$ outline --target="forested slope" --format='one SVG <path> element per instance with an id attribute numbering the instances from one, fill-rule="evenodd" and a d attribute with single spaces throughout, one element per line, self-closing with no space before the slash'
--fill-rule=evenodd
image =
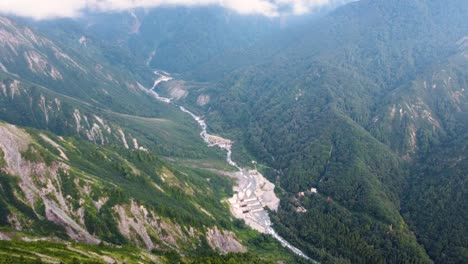
<path id="1" fill-rule="evenodd" d="M 466 214 L 462 209 L 467 205 L 460 197 L 451 203 L 451 195 L 462 197 L 464 192 L 452 184 L 466 182 L 466 175 L 457 175 L 456 168 L 447 179 L 438 170 L 449 166 L 436 155 L 456 142 L 463 148 L 467 143 L 462 135 L 466 133 L 466 81 L 467 75 L 466 38 L 468 27 L 465 21 L 468 8 L 466 1 L 361 1 L 347 5 L 300 29 L 287 33 L 269 49 L 252 48 L 251 52 L 270 54 L 261 63 L 240 67 L 228 76 L 220 78 L 213 86 L 195 91 L 185 99 L 201 111 L 206 111 L 212 130 L 229 134 L 242 142 L 246 151 L 272 168 L 270 177 L 277 180 L 292 204 L 284 205 L 276 220 L 285 236 L 294 239 L 312 255 L 317 254 L 325 258 L 340 258 L 354 262 L 379 262 L 430 261 L 428 256 L 440 263 L 447 261 L 461 262 L 465 259 L 466 240 L 455 238 L 457 249 L 444 249 L 438 238 L 443 232 L 444 220 L 459 224 L 458 229 L 465 237 Z M 453 206 L 445 209 L 452 212 L 456 207 L 459 211 L 443 218 L 426 219 L 421 208 L 413 212 L 409 209 L 402 217 L 400 208 L 431 196 Z M 435 193 L 421 186 L 432 186 L 436 178 L 447 195 Z M 194 101 L 200 95 L 211 95 L 210 104 L 201 106 Z M 299 200 L 298 193 L 312 188 L 318 188 L 318 195 L 311 194 Z M 439 211 L 442 206 L 433 204 L 427 210 Z M 308 211 L 302 214 L 295 211 L 301 206 Z M 439 226 L 440 230 L 427 227 L 427 223 Z M 427 179 L 422 171 L 428 171 Z M 281 48 L 277 53 L 270 51 Z"/>
<path id="2" fill-rule="evenodd" d="M 210 256 L 216 251 L 207 245 L 206 233 L 216 228 L 235 245 L 240 244 L 277 260 L 284 254 L 272 240 L 246 230 L 244 225 L 230 218 L 225 204 L 218 202 L 230 194 L 231 183 L 213 172 L 230 169 L 223 165 L 224 153 L 204 147 L 197 125 L 174 106 L 157 102 L 147 93 L 154 80 L 151 67 L 175 73 L 175 80 L 158 86 L 155 91 L 171 97 L 206 119 L 211 133 L 223 135 L 236 141 L 233 156 L 241 164 L 251 166 L 252 158 L 270 180 L 275 182 L 282 200 L 279 211 L 271 214 L 277 232 L 311 257 L 325 263 L 467 263 L 467 236 L 466 162 L 468 111 L 468 23 L 468 2 L 464 0 L 362 0 L 347 4 L 326 15 L 306 18 L 293 27 L 283 27 L 282 20 L 251 16 L 244 17 L 216 8 L 164 8 L 95 16 L 87 13 L 82 19 L 39 22 L 0 17 L 0 53 L 0 119 L 25 128 L 0 125 L 6 136 L 23 135 L 28 143 L 16 152 L 33 171 L 38 168 L 55 172 L 30 174 L 38 179 L 30 184 L 38 197 L 27 201 L 11 159 L 2 160 L 1 208 L 7 217 L 1 218 L 7 236 L 18 237 L 18 226 L 41 237 L 60 225 L 54 235 L 64 239 L 91 239 L 152 249 L 163 258 L 181 260 L 172 248 L 194 257 L 193 261 L 262 261 L 251 255 Z M 68 214 L 65 223 L 51 221 L 50 207 L 56 203 Z M 134 225 L 142 228 L 125 229 L 121 222 L 129 211 Z M 111 193 L 113 197 L 97 208 L 105 193 Z M 2 151 L 11 150 L 5 142 Z M 57 169 L 67 167 L 68 174 Z M 181 236 L 168 236 L 173 231 Z"/>

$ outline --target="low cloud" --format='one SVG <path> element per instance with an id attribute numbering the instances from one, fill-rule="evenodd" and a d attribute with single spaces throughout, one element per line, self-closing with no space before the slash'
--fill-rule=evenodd
<path id="1" fill-rule="evenodd" d="M 291 9 L 291 13 L 297 15 L 301 15 L 309 12 L 313 9 L 319 7 L 327 5 L 331 1 L 327 0 L 278 0 L 276 1 L 277 5 L 289 7 Z"/>
<path id="2" fill-rule="evenodd" d="M 329 4 L 330 0 L 0 0 L 0 13 L 4 13 L 35 18 L 40 19 L 62 17 L 74 17 L 78 16 L 85 10 L 100 12 L 119 11 L 136 8 L 150 8 L 162 6 L 204 6 L 215 5 L 230 9 L 242 14 L 256 14 L 274 17 L 285 13 L 299 15 L 307 13 L 316 8 Z"/>

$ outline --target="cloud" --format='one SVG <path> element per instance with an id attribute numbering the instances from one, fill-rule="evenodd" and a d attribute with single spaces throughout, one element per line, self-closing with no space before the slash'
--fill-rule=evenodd
<path id="1" fill-rule="evenodd" d="M 331 1 L 327 0 L 278 0 L 275 2 L 279 5 L 281 5 L 286 6 L 291 8 L 293 14 L 298 15 L 306 14 L 315 8 L 327 5 Z"/>
<path id="2" fill-rule="evenodd" d="M 119 11 L 136 8 L 150 8 L 162 6 L 201 6 L 216 5 L 236 11 L 241 14 L 257 14 L 274 17 L 286 12 L 298 15 L 306 13 L 315 8 L 328 4 L 331 0 L 0 0 L 0 13 L 5 13 L 12 14 L 40 19 L 62 17 L 74 17 L 78 16 L 85 10 L 89 10 L 98 12 Z"/>
<path id="3" fill-rule="evenodd" d="M 77 16 L 81 10 L 85 7 L 84 1 L 76 0 L 45 0 L 41 1 L 29 0 L 0 0 L 0 11 L 3 13 L 13 14 L 21 16 L 33 17 L 38 19 L 50 17 L 68 17 Z"/>

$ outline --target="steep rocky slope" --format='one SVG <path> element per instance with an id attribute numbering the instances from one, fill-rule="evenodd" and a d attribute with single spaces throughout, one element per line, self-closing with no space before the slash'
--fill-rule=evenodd
<path id="1" fill-rule="evenodd" d="M 87 169 L 79 169 L 84 162 L 97 162 L 92 160 L 84 160 L 79 153 L 84 150 L 77 141 L 49 135 L 38 131 L 28 132 L 15 126 L 2 123 L 0 130 L 0 146 L 2 155 L 2 223 L 10 225 L 15 231 L 34 232 L 42 222 L 50 222 L 48 232 L 56 228 L 53 234 L 74 240 L 94 244 L 104 241 L 119 243 L 127 241 L 146 249 L 172 249 L 195 248 L 200 244 L 200 237 L 204 237 L 215 250 L 237 252 L 245 250 L 233 234 L 222 230 L 218 231 L 216 226 L 206 230 L 197 222 L 196 217 L 192 216 L 195 227 L 188 224 L 186 219 L 178 221 L 165 214 L 161 214 L 156 208 L 158 199 L 172 200 L 166 194 L 173 188 L 181 188 L 181 197 L 192 197 L 197 189 L 179 181 L 174 174 L 165 167 L 158 169 L 155 175 L 147 175 L 130 160 L 107 156 L 113 154 L 89 145 L 86 151 L 95 152 L 107 161 L 100 161 L 97 165 L 104 167 L 108 164 L 115 167 L 116 172 L 122 171 L 124 178 L 140 178 L 141 184 L 150 184 L 145 192 L 152 193 L 152 198 L 136 197 L 124 192 L 126 187 L 118 187 L 118 175 L 108 178 Z M 152 157 L 144 150 L 133 150 L 141 157 Z M 161 177 L 152 183 L 147 177 Z M 43 235 L 50 236 L 44 229 Z M 109 176 L 113 175 L 112 171 L 108 171 Z M 194 197 L 192 203 L 198 203 Z M 206 217 L 206 210 L 202 213 Z"/>

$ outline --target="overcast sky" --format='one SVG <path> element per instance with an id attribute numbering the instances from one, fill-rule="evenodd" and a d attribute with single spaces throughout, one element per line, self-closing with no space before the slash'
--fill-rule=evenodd
<path id="1" fill-rule="evenodd" d="M 215 5 L 234 10 L 242 14 L 259 14 L 267 16 L 277 16 L 283 12 L 293 13 L 297 15 L 307 13 L 314 9 L 328 4 L 331 0 L 0 0 L 0 13 L 5 13 L 36 18 L 37 19 L 60 17 L 72 17 L 79 16 L 84 9 L 103 12 L 106 11 L 116 11 L 142 7 L 145 8 L 176 5 L 183 6 L 192 6 Z"/>

